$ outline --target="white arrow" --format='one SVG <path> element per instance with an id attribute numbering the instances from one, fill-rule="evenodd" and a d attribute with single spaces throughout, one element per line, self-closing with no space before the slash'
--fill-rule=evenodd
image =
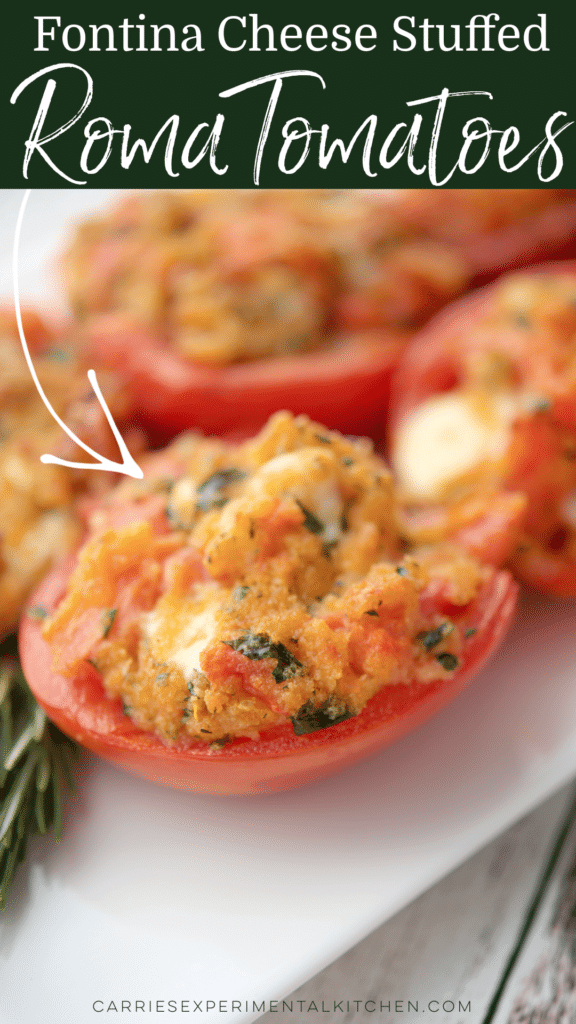
<path id="1" fill-rule="evenodd" d="M 87 376 L 116 440 L 123 459 L 123 463 L 115 463 L 97 453 L 76 436 L 62 420 L 52 406 L 44 391 L 34 368 L 23 329 L 19 295 L 18 266 L 21 229 L 25 210 L 31 190 L 29 188 L 25 193 L 20 209 L 14 238 L 13 257 L 13 289 L 15 310 L 19 335 L 27 364 L 37 389 L 44 403 L 51 415 L 72 441 L 98 461 L 85 464 L 63 460 L 50 454 L 41 455 L 41 462 L 73 468 L 107 471 L 126 475 L 138 479 L 143 479 L 143 472 L 131 455 L 116 425 L 99 386 L 94 369 L 88 369 Z"/>

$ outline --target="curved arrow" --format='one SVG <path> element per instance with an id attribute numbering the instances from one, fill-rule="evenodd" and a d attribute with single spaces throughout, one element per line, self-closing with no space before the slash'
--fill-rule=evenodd
<path id="1" fill-rule="evenodd" d="M 52 406 L 44 391 L 36 373 L 29 351 L 22 324 L 19 294 L 18 267 L 20 238 L 23 219 L 31 189 L 25 191 L 19 213 L 15 233 L 13 251 L 13 284 L 14 304 L 19 335 L 27 364 L 37 389 L 46 407 L 51 415 L 72 441 L 94 458 L 96 462 L 80 463 L 63 460 L 50 454 L 41 455 L 40 462 L 74 468 L 107 471 L 126 475 L 141 480 L 144 474 L 129 452 L 103 396 L 93 369 L 87 370 L 87 376 L 116 440 L 123 459 L 122 463 L 115 463 L 97 453 L 76 436 L 72 430 L 64 423 Z"/>

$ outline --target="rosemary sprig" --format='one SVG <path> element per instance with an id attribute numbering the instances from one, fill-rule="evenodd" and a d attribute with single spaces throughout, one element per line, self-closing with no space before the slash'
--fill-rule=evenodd
<path id="1" fill-rule="evenodd" d="M 0 664 L 0 910 L 5 908 L 8 888 L 18 865 L 25 859 L 28 838 L 33 832 L 44 834 L 52 827 L 54 839 L 59 842 L 62 832 L 62 801 L 64 784 L 73 789 L 71 762 L 77 752 L 76 745 L 49 721 L 29 689 L 20 668 L 13 659 Z"/>

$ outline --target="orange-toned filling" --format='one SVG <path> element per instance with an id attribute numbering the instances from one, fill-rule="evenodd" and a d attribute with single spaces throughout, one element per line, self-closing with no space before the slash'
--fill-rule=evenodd
<path id="1" fill-rule="evenodd" d="M 296 732 L 310 732 L 357 714 L 383 685 L 444 679 L 457 670 L 463 642 L 463 615 L 490 573 L 456 549 L 426 549 L 403 554 L 390 473 L 366 440 L 348 440 L 303 418 L 279 412 L 256 438 L 235 448 L 189 435 L 150 461 L 144 484 L 124 483 L 93 517 L 91 538 L 83 548 L 65 597 L 44 627 L 56 670 L 73 676 L 83 659 L 90 659 L 101 674 L 108 696 L 122 698 L 125 711 L 140 728 L 156 732 L 167 742 L 192 739 L 219 744 L 238 736 L 250 736 L 291 720 Z"/>
<path id="2" fill-rule="evenodd" d="M 476 272 L 474 243 L 520 222 L 527 222 L 566 197 L 561 190 L 443 190 L 419 189 L 370 191 L 338 190 L 241 191 L 233 190 L 156 192 L 131 195 L 106 215 L 80 225 L 63 264 L 72 308 L 90 335 L 120 334 L 137 326 L 173 347 L 187 360 L 210 367 L 308 351 L 333 343 L 335 331 L 378 329 L 413 329 L 466 288 Z"/>

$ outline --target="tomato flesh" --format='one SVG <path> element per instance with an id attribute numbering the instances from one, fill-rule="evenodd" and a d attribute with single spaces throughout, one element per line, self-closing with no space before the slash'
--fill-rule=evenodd
<path id="1" fill-rule="evenodd" d="M 40 624 L 25 615 L 20 630 L 20 650 L 23 668 L 30 687 L 53 722 L 79 743 L 120 767 L 157 782 L 177 788 L 218 795 L 242 795 L 282 791 L 311 783 L 336 773 L 383 748 L 422 724 L 452 699 L 482 667 L 504 637 L 514 615 L 518 588 L 507 572 L 494 572 L 467 610 L 463 623 L 465 639 L 459 669 L 447 679 L 431 683 L 385 686 L 369 702 L 360 715 L 313 733 L 296 737 L 289 723 L 261 735 L 258 740 L 236 739 L 216 751 L 201 744 L 166 746 L 153 734 L 140 730 L 123 712 L 120 700 L 110 700 L 105 694 L 98 673 L 88 662 L 76 679 L 67 678 L 51 671 L 51 650 L 43 638 Z M 62 595 L 74 563 L 68 562 L 50 575 L 31 599 L 31 605 L 51 610 Z"/>

